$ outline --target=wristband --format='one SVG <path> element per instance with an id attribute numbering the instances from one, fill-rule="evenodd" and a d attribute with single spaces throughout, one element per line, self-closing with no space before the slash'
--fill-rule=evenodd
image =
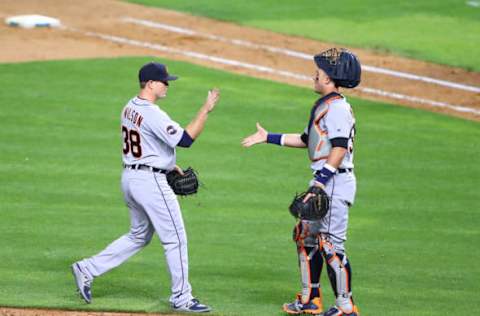
<path id="1" fill-rule="evenodd" d="M 316 172 L 315 175 L 315 181 L 316 181 L 324 185 L 325 186 L 327 182 L 331 179 L 336 172 L 338 170 L 332 166 L 328 164 L 325 164 L 322 169 Z"/>
<path id="2" fill-rule="evenodd" d="M 278 145 L 283 146 L 283 134 L 279 134 L 269 133 L 267 135 L 267 143 L 274 144 Z"/>

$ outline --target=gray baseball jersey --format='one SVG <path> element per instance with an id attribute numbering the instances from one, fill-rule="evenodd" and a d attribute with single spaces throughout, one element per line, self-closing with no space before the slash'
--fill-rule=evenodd
<path id="1" fill-rule="evenodd" d="M 311 167 L 314 171 L 322 169 L 327 159 L 331 149 L 331 145 L 330 140 L 339 137 L 348 139 L 348 149 L 339 167 L 341 169 L 351 169 L 354 167 L 353 160 L 353 142 L 355 130 L 355 121 L 351 107 L 344 96 L 336 94 L 329 98 L 321 101 L 314 107 L 311 119 L 309 125 L 305 129 L 304 133 L 308 134 L 308 145 L 309 157 L 312 162 Z"/>
<path id="2" fill-rule="evenodd" d="M 175 148 L 182 136 L 184 130 L 178 123 L 174 121 L 162 110 L 158 106 L 140 98 L 134 96 L 127 104 L 122 111 L 121 121 L 122 123 L 122 134 L 124 139 L 123 156 L 123 163 L 127 165 L 141 164 L 165 170 L 172 170 L 176 163 L 176 152 Z"/>
<path id="3" fill-rule="evenodd" d="M 327 184 L 325 190 L 331 198 L 331 207 L 326 216 L 322 219 L 318 230 L 323 233 L 328 233 L 332 239 L 339 241 L 335 243 L 343 251 L 343 240 L 347 239 L 348 214 L 349 207 L 354 203 L 356 188 L 356 179 L 353 170 L 353 147 L 355 132 L 355 121 L 350 104 L 346 101 L 345 97 L 337 93 L 333 93 L 319 99 L 312 109 L 309 124 L 305 130 L 304 134 L 308 136 L 308 147 L 309 157 L 311 161 L 311 167 L 314 173 L 322 168 L 326 162 L 332 148 L 330 140 L 337 138 L 348 138 L 348 146 L 347 151 L 338 169 L 343 172 L 337 172 Z M 309 183 L 312 185 L 314 180 Z"/>

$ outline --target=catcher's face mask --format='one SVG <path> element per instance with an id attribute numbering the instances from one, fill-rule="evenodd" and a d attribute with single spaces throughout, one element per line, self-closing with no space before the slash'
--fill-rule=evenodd
<path id="1" fill-rule="evenodd" d="M 349 88 L 354 88 L 360 83 L 361 75 L 361 66 L 357 56 L 345 49 L 340 49 L 332 48 L 314 56 L 314 60 L 317 67 L 321 69 L 339 86 Z"/>

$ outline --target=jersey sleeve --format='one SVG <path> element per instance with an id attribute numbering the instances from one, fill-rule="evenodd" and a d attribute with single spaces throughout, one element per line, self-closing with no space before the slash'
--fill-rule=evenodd
<path id="1" fill-rule="evenodd" d="M 329 139 L 340 138 L 349 138 L 353 124 L 353 117 L 352 113 L 348 104 L 342 103 L 344 104 L 332 104 L 329 109 L 325 121 Z"/>
<path id="2" fill-rule="evenodd" d="M 159 111 L 154 111 L 148 121 L 148 125 L 154 135 L 158 137 L 162 141 L 172 148 L 176 147 L 182 137 L 184 130 L 180 125 L 169 117 L 165 112 L 158 110 Z"/>

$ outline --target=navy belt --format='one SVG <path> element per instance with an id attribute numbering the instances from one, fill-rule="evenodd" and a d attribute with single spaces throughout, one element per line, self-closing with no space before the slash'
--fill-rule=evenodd
<path id="1" fill-rule="evenodd" d="M 152 172 L 156 172 L 164 174 L 168 173 L 167 172 L 167 170 L 162 169 L 149 166 L 141 164 L 129 165 L 123 164 L 124 168 L 128 169 L 139 170 L 147 170 Z"/>
<path id="2" fill-rule="evenodd" d="M 347 169 L 340 168 L 342 169 L 337 169 L 337 173 L 340 174 L 350 172 L 348 173 L 353 172 L 353 168 L 345 168 Z M 319 171 L 318 169 L 315 173 L 317 174 Z"/>

